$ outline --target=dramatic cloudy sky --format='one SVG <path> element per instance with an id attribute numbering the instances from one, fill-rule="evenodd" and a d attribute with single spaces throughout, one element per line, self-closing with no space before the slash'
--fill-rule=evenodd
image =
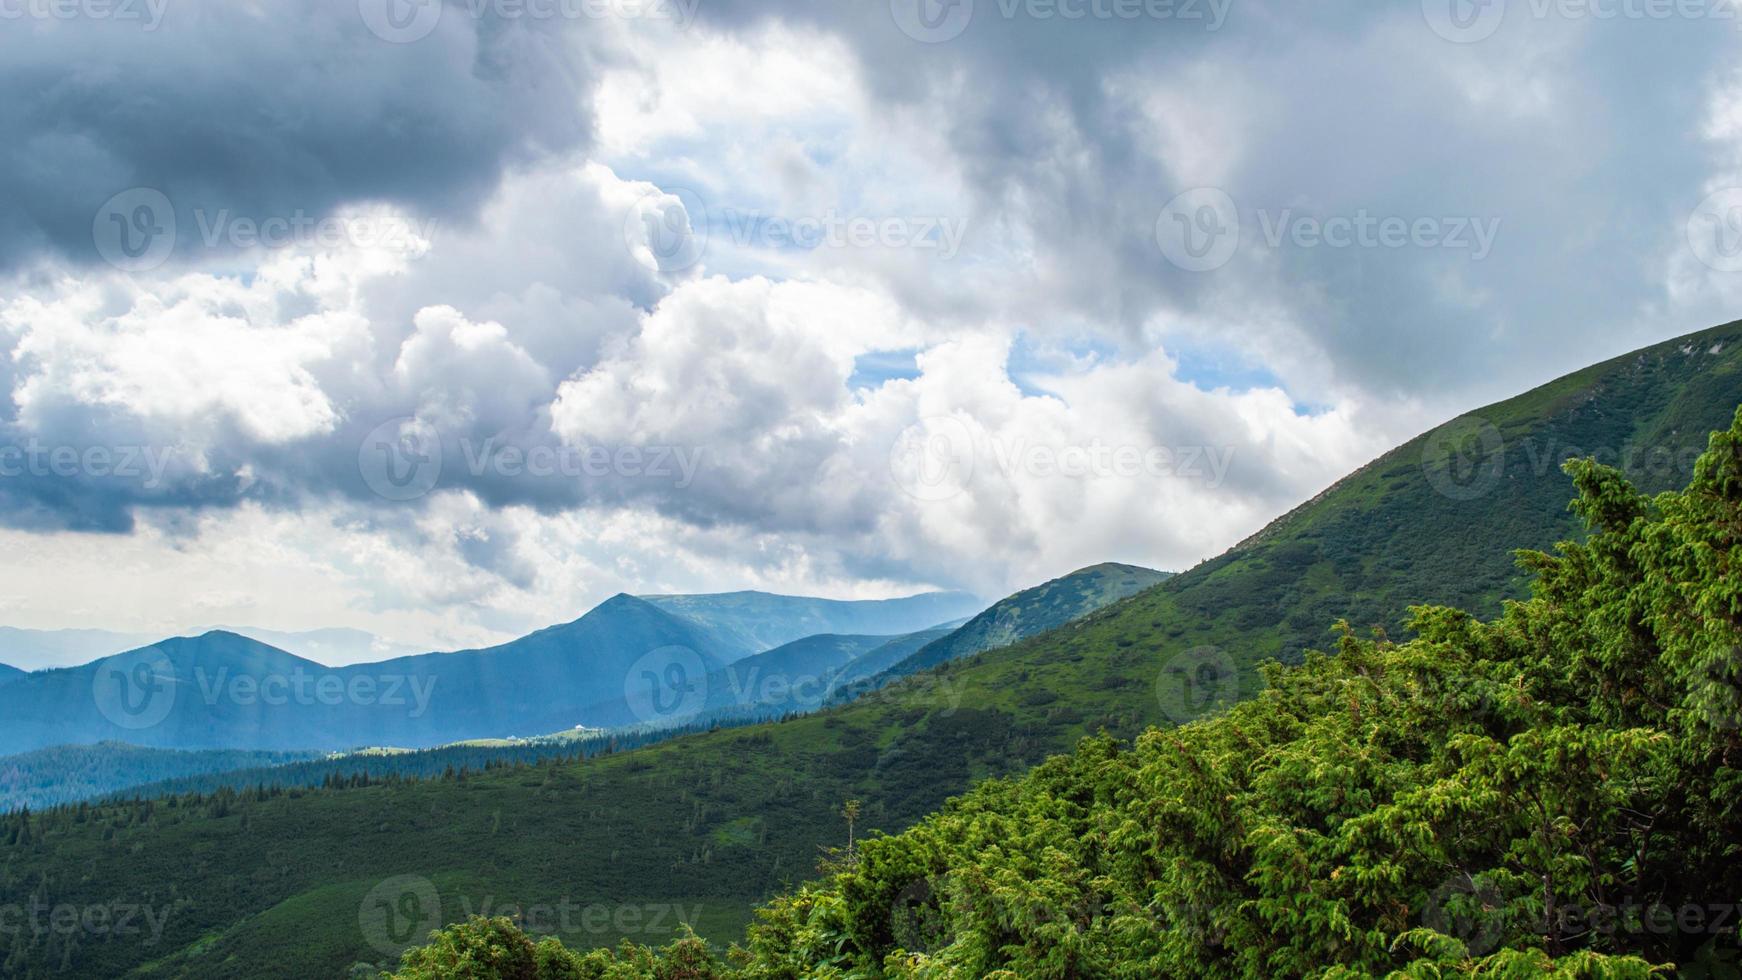
<path id="1" fill-rule="evenodd" d="M 1598 359 L 1732 318 L 1742 287 L 1742 27 L 1730 2 L 1443 0 L 1298 4 L 1289 0 L 102 0 L 0 0 L 0 565 L 0 624 L 167 632 L 215 622 L 287 629 L 349 625 L 425 648 L 478 643 L 573 617 L 611 593 L 755 588 L 861 598 L 960 587 L 990 598 L 1098 560 L 1181 569 L 1215 554 L 1359 464 L 1448 418 Z"/>

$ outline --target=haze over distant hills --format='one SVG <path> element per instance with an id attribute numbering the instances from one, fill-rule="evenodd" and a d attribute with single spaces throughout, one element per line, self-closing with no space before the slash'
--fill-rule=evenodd
<path id="1" fill-rule="evenodd" d="M 101 658 L 136 649 L 167 638 L 162 635 L 94 629 L 38 630 L 0 626 L 0 661 L 26 671 L 82 665 Z M 347 664 L 372 661 L 418 653 L 419 649 L 386 641 L 366 631 L 346 628 L 331 628 L 302 631 L 286 631 L 218 625 L 190 630 L 184 635 L 199 635 L 216 630 L 249 637 L 290 653 L 325 664 Z"/>
<path id="2" fill-rule="evenodd" d="M 832 696 L 874 690 L 875 676 L 963 624 L 894 635 L 817 634 L 748 655 L 746 645 L 819 624 L 876 622 L 877 611 L 886 609 L 897 626 L 956 611 L 972 597 L 944 594 L 875 602 L 841 602 L 751 593 L 682 597 L 686 615 L 672 615 L 644 600 L 619 595 L 577 620 L 489 650 L 423 655 L 315 673 L 318 665 L 226 630 L 155 644 L 127 657 L 38 674 L 18 716 L 59 719 L 45 737 L 77 743 L 119 728 L 127 742 L 61 745 L 0 758 L 0 780 L 13 779 L 1 797 L 16 805 L 89 798 L 151 782 L 166 786 L 304 786 L 357 773 L 434 775 L 449 763 L 476 765 L 596 752 L 610 743 L 636 744 L 707 724 L 735 724 L 818 709 Z M 1110 565 L 1059 578 L 1024 595 L 1036 608 L 1085 610 L 1123 594 L 1100 583 Z M 435 754 L 369 751 L 308 760 L 306 747 L 348 749 L 366 745 L 418 746 L 428 737 L 439 747 Z M 270 704 L 266 691 L 273 678 L 294 678 L 308 676 L 304 697 L 287 688 L 291 703 Z M 348 696 L 353 683 L 405 702 L 397 709 Z M 303 754 L 271 760 L 253 748 L 218 750 L 215 744 L 270 748 Z M 1158 573 L 1125 568 L 1126 587 Z M 322 683 L 347 694 L 327 705 L 319 695 Z M 716 630 L 708 620 L 714 609 L 723 610 L 728 629 Z M 603 690 L 606 697 L 577 711 L 572 705 Z M 69 767 L 64 788 L 54 789 L 56 766 Z M 1046 618 L 1031 614 L 1023 626 L 1039 630 Z M 617 686 L 575 680 L 577 671 L 593 682 L 616 676 Z M 584 732 L 567 723 L 572 716 L 590 719 Z M 444 684 L 461 693 L 458 708 L 449 700 Z M 388 678 L 403 678 L 396 693 L 388 694 Z"/>
<path id="3" fill-rule="evenodd" d="M 622 699 L 633 662 L 662 648 L 680 652 L 672 662 L 696 665 L 697 676 L 751 653 L 695 624 L 628 596 L 617 596 L 578 619 L 496 647 L 331 668 L 226 631 L 169 640 L 80 667 L 38 672 L 0 688 L 0 746 L 9 751 L 109 740 L 166 748 L 345 749 L 368 745 L 426 747 L 469 738 L 543 733 L 590 723 L 583 711 L 609 699 Z M 634 715 L 627 707 L 610 721 L 623 724 Z"/>
<path id="4" fill-rule="evenodd" d="M 664 610 L 702 624 L 739 645 L 760 652 L 807 637 L 823 635 L 891 635 L 912 633 L 976 615 L 987 605 L 976 596 L 963 592 L 933 592 L 886 600 L 837 600 L 772 594 L 753 590 L 728 593 L 695 595 L 646 595 L 638 597 Z"/>
<path id="5" fill-rule="evenodd" d="M 0 754 L 107 740 L 174 749 L 344 750 L 371 745 L 431 747 L 469 739 L 538 735 L 572 728 L 683 724 L 710 706 L 698 685 L 733 662 L 765 652 L 769 643 L 813 628 L 876 627 L 885 634 L 862 642 L 865 648 L 882 645 L 916 622 L 928 627 L 978 607 L 978 600 L 961 593 L 932 593 L 898 599 L 851 602 L 745 592 L 713 596 L 664 596 L 654 602 L 619 594 L 578 619 L 490 648 L 405 656 L 332 668 L 252 637 L 225 630 L 139 645 L 118 656 L 15 678 L 0 697 Z M 337 651 L 370 638 L 359 631 L 325 630 L 282 635 Z M 75 635 L 46 634 L 62 650 L 111 644 L 125 635 L 83 630 Z"/>
<path id="6" fill-rule="evenodd" d="M 1008 645 L 1055 628 L 1173 577 L 1173 573 L 1116 563 L 1093 565 L 1003 599 L 959 628 L 917 650 L 914 654 L 883 666 L 885 681 L 932 668 L 970 655 Z M 852 683 L 860 674 L 855 671 L 842 678 L 843 683 Z M 869 661 L 854 666 L 869 669 L 879 666 Z"/>

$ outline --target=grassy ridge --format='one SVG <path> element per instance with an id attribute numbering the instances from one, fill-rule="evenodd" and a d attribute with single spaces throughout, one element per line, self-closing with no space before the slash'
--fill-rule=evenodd
<path id="1" fill-rule="evenodd" d="M 911 677 L 866 700 L 798 720 L 693 736 L 575 765 L 499 771 L 465 779 L 180 804 L 107 809 L 79 824 L 64 814 L 45 816 L 27 844 L 0 844 L 0 905 L 39 895 L 75 905 L 114 899 L 176 904 L 160 942 L 151 950 L 123 941 L 36 945 L 6 964 L 21 976 L 49 975 L 64 961 L 103 976 L 155 961 L 155 976 L 332 975 L 360 960 L 389 960 L 359 922 L 359 906 L 382 882 L 410 876 L 436 890 L 441 920 L 452 921 L 485 898 L 530 906 L 669 903 L 697 909 L 704 936 L 735 939 L 756 901 L 813 873 L 821 846 L 844 842 L 840 804 L 849 797 L 865 801 L 858 828 L 905 828 L 981 778 L 1022 771 L 1099 729 L 1126 739 L 1153 725 L 1182 720 L 1169 666 L 1204 661 L 1240 672 L 1241 694 L 1256 693 L 1253 665 L 1269 657 L 1297 661 L 1335 619 L 1397 627 L 1410 604 L 1434 600 L 1490 614 L 1503 597 L 1523 592 L 1510 549 L 1547 546 L 1575 530 L 1564 508 L 1573 486 L 1557 467 L 1559 453 L 1643 443 L 1674 455 L 1698 448 L 1742 400 L 1742 327 L 1730 325 L 1608 362 L 1479 413 L 1504 440 L 1503 471 L 1481 492 L 1486 457 L 1455 440 L 1418 439 L 1375 462 L 1219 559 L 1053 632 Z M 606 929 L 560 935 L 572 946 L 667 939 L 619 920 Z M 1647 488 L 1685 483 L 1684 471 L 1634 472 Z M 19 939 L 0 936 L 6 956 L 18 956 Z"/>
<path id="2" fill-rule="evenodd" d="M 1742 938 L 1733 892 L 1742 875 L 1742 731 L 1742 411 L 1712 442 L 1688 490 L 1644 497 L 1615 472 L 1584 459 L 1571 464 L 1589 540 L 1526 555 L 1535 594 L 1487 623 L 1448 607 L 1417 607 L 1411 642 L 1366 641 L 1345 629 L 1335 656 L 1310 655 L 1300 667 L 1266 666 L 1266 690 L 1214 718 L 1145 733 L 1131 746 L 1098 737 L 1016 779 L 987 781 L 904 834 L 869 839 L 840 854 L 829 876 L 772 901 L 729 961 L 697 941 L 579 954 L 547 940 L 537 945 L 507 917 L 468 920 L 407 955 L 395 980 L 770 980 L 808 977 L 871 980 L 1074 980 L 1081 977 L 1336 978 L 1552 977 L 1645 980 L 1660 976 L 1731 977 Z"/>

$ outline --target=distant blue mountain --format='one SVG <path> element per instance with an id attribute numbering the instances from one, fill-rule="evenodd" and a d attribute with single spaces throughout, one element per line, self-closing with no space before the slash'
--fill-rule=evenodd
<path id="1" fill-rule="evenodd" d="M 719 718 L 743 715 L 770 716 L 816 710 L 824 705 L 843 671 L 863 660 L 898 662 L 932 640 L 948 634 L 942 628 L 899 636 L 826 634 L 800 639 L 763 653 L 744 658 L 707 677 L 707 709 Z"/>
<path id="2" fill-rule="evenodd" d="M 712 596 L 613 597 L 576 620 L 486 649 L 405 656 L 373 663 L 331 667 L 226 629 L 158 642 L 83 664 L 23 674 L 0 670 L 0 755 L 109 740 L 162 749 L 347 750 L 369 746 L 424 748 L 473 739 L 539 735 L 582 727 L 686 725 L 723 706 L 718 699 L 769 677 L 825 677 L 912 626 L 928 627 L 978 607 L 977 599 L 958 593 L 936 593 L 885 601 L 847 602 L 746 592 Z M 318 631 L 287 636 L 355 643 L 350 631 Z M 121 635 L 93 633 L 57 639 L 104 644 Z M 727 666 L 760 656 L 749 673 L 722 674 Z M 847 635 L 837 626 L 870 627 Z"/>
<path id="3" fill-rule="evenodd" d="M 25 676 L 25 672 L 13 667 L 4 664 L 0 664 L 0 686 L 1 686 Z"/>
<path id="4" fill-rule="evenodd" d="M 160 637 L 143 634 L 126 633 L 93 629 L 35 630 L 0 626 L 0 660 L 25 670 L 33 670 L 84 663 L 149 644 Z"/>
<path id="5" fill-rule="evenodd" d="M 606 702 L 621 708 L 607 724 L 633 719 L 655 722 L 686 709 L 687 686 L 751 652 L 701 626 L 621 594 L 578 619 L 490 649 L 431 654 L 331 669 L 227 631 L 169 640 L 79 667 L 36 672 L 0 687 L 0 753 L 14 753 L 59 745 L 117 741 L 158 748 L 313 749 L 339 750 L 370 745 L 425 747 L 473 738 L 542 733 L 600 723 L 588 716 L 589 707 Z"/>
<path id="6" fill-rule="evenodd" d="M 913 651 L 909 656 L 880 662 L 868 658 L 854 664 L 840 678 L 848 696 L 863 685 L 881 686 L 892 681 L 973 654 L 1005 646 L 1058 627 L 1168 579 L 1173 573 L 1116 563 L 1105 563 L 1084 568 L 1005 598 L 953 631 Z"/>
<path id="7" fill-rule="evenodd" d="M 987 607 L 981 599 L 964 592 L 933 592 L 886 600 L 835 600 L 744 591 L 718 594 L 644 596 L 640 597 L 664 610 L 699 622 L 755 652 L 766 651 L 804 638 L 823 635 L 894 637 L 974 616 Z"/>
<path id="8" fill-rule="evenodd" d="M 145 646 L 163 638 L 159 635 L 89 629 L 38 630 L 0 626 L 0 661 L 28 670 L 74 666 Z M 361 629 L 333 628 L 304 631 L 282 631 L 217 625 L 190 631 L 191 636 L 215 630 L 243 635 L 293 654 L 325 663 L 355 663 L 417 653 L 422 651 L 384 641 Z"/>

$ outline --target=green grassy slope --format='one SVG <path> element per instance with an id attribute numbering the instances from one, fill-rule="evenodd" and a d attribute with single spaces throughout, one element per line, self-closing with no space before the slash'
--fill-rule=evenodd
<path id="1" fill-rule="evenodd" d="M 135 936 L 60 945 L 0 935 L 0 963 L 20 976 L 49 975 L 64 962 L 95 976 L 155 963 L 143 976 L 334 976 L 358 960 L 385 962 L 392 957 L 361 908 L 382 895 L 437 898 L 400 905 L 451 922 L 484 903 L 631 909 L 681 904 L 710 938 L 735 939 L 755 902 L 785 884 L 811 877 L 821 846 L 842 843 L 841 800 L 864 800 L 859 828 L 902 829 L 982 777 L 1021 771 L 1100 728 L 1125 738 L 1206 704 L 1175 689 L 1182 663 L 1195 679 L 1317 646 L 1334 619 L 1396 624 L 1409 604 L 1430 599 L 1486 613 L 1521 585 L 1510 549 L 1546 546 L 1572 530 L 1564 508 L 1573 488 L 1556 466 L 1562 448 L 1594 450 L 1640 441 L 1674 452 L 1701 445 L 1742 400 L 1742 325 L 1730 325 L 1600 365 L 1479 413 L 1505 438 L 1504 470 L 1483 493 L 1483 467 L 1452 467 L 1420 438 L 1370 465 L 1221 558 L 1050 633 L 919 674 L 851 705 L 783 723 L 701 734 L 573 765 L 493 772 L 472 778 L 245 799 L 106 809 L 80 823 L 67 814 L 40 816 L 28 842 L 0 844 L 0 904 L 40 897 L 71 904 L 127 900 L 174 907 L 160 940 L 148 948 Z M 572 946 L 665 939 L 641 915 L 543 922 Z M 1634 473 L 1648 488 L 1686 482 L 1680 472 Z"/>
<path id="2" fill-rule="evenodd" d="M 770 902 L 729 964 L 689 939 L 662 950 L 571 953 L 549 940 L 534 942 L 507 917 L 469 920 L 409 955 L 395 980 L 672 980 L 768 980 L 803 977 L 893 980 L 1140 978 L 1396 977 L 1733 978 L 1739 937 L 1729 896 L 1742 876 L 1742 810 L 1735 792 L 1742 758 L 1742 588 L 1742 411 L 1728 431 L 1715 434 L 1689 488 L 1645 499 L 1611 470 L 1582 459 L 1572 465 L 1590 538 L 1526 560 L 1537 577 L 1533 595 L 1488 624 L 1443 606 L 1417 609 L 1407 644 L 1340 637 L 1337 654 L 1265 669 L 1266 688 L 1255 698 L 1192 725 L 1151 729 L 1128 746 L 1097 737 L 1013 780 L 989 780 L 900 835 L 862 840 L 833 864 L 835 873 Z"/>
<path id="3" fill-rule="evenodd" d="M 891 679 L 917 673 L 973 654 L 1002 647 L 1055 628 L 1170 578 L 1172 573 L 1116 563 L 1102 563 L 1012 595 L 972 619 L 960 629 L 921 648 L 911 656 L 891 667 L 884 676 Z"/>

